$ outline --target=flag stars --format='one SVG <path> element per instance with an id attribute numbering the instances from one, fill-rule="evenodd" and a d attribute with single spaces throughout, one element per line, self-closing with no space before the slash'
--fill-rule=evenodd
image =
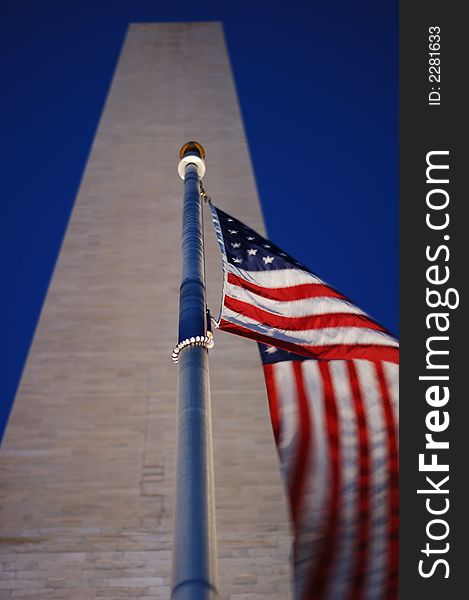
<path id="1" fill-rule="evenodd" d="M 231 243 L 231 246 L 234 248 L 239 248 L 241 245 L 241 243 Z"/>
<path id="2" fill-rule="evenodd" d="M 266 348 L 265 352 L 267 355 L 271 355 L 275 353 L 278 349 L 277 348 L 273 346 L 270 346 Z"/>
<path id="3" fill-rule="evenodd" d="M 270 249 L 271 247 L 272 246 L 268 244 L 264 244 L 263 247 L 267 249 Z"/>
<path id="4" fill-rule="evenodd" d="M 274 258 L 273 256 L 266 256 L 262 258 L 262 259 L 265 265 L 270 264 L 273 262 Z"/>
<path id="5" fill-rule="evenodd" d="M 240 263 L 242 262 L 242 258 L 233 258 L 233 263 Z"/>
<path id="6" fill-rule="evenodd" d="M 247 239 L 249 241 L 253 241 L 255 238 L 251 236 L 248 236 Z"/>
<path id="7" fill-rule="evenodd" d="M 228 231 L 231 235 L 235 235 L 239 232 L 236 230 L 228 230 Z"/>
<path id="8" fill-rule="evenodd" d="M 256 249 L 250 248 L 247 250 L 248 256 L 254 256 L 256 255 L 258 250 Z"/>

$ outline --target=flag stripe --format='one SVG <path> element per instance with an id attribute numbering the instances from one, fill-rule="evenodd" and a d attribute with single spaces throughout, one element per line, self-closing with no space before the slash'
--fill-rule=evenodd
<path id="1" fill-rule="evenodd" d="M 354 406 L 358 427 L 359 457 L 359 476 L 357 480 L 358 494 L 357 510 L 358 518 L 358 531 L 356 549 L 356 558 L 355 571 L 351 580 L 351 585 L 349 595 L 349 600 L 357 600 L 362 597 L 364 579 L 369 548 L 370 520 L 370 506 L 369 502 L 370 490 L 370 474 L 369 451 L 367 421 L 362 397 L 359 385 L 356 367 L 352 361 L 347 361 L 347 368 L 352 390 Z"/>
<path id="2" fill-rule="evenodd" d="M 383 362 L 382 364 L 388 389 L 394 420 L 394 426 L 396 434 L 396 438 L 398 441 L 399 431 L 399 366 L 388 362 Z"/>
<path id="3" fill-rule="evenodd" d="M 227 283 L 225 286 L 225 296 L 256 305 L 260 308 L 274 314 L 282 316 L 297 317 L 328 314 L 345 313 L 368 316 L 365 313 L 348 301 L 337 298 L 325 297 L 318 297 L 287 301 L 273 300 L 256 294 L 240 286 Z"/>
<path id="4" fill-rule="evenodd" d="M 398 561 L 399 515 L 398 460 L 398 452 L 397 437 L 394 425 L 394 417 L 388 389 L 382 364 L 377 362 L 376 368 L 384 410 L 385 421 L 387 432 L 388 453 L 389 457 L 388 464 L 390 485 L 389 496 L 389 556 L 387 590 L 386 598 L 391 599 L 396 596 L 398 588 Z"/>
<path id="5" fill-rule="evenodd" d="M 269 364 L 264 366 L 264 373 L 268 395 L 269 408 L 272 427 L 274 438 L 277 447 L 278 449 L 280 438 L 281 417 L 279 403 L 277 395 L 277 390 L 274 379 L 274 374 L 273 372 L 274 366 Z"/>
<path id="6" fill-rule="evenodd" d="M 354 314 L 344 314 L 340 313 L 298 317 L 278 316 L 249 303 L 225 295 L 225 307 L 240 315 L 242 315 L 259 322 L 264 326 L 279 329 L 291 331 L 305 331 L 315 329 L 343 327 L 349 327 L 366 328 L 384 332 L 384 328 L 373 322 L 363 316 Z"/>
<path id="7" fill-rule="evenodd" d="M 322 545 L 322 550 L 316 563 L 311 565 L 311 572 L 308 598 L 321 598 L 327 583 L 332 561 L 336 550 L 339 519 L 340 499 L 340 440 L 338 428 L 338 422 L 336 400 L 331 379 L 328 362 L 320 362 L 319 366 L 324 388 L 324 400 L 328 443 L 331 468 L 331 480 L 328 505 L 329 513 Z"/>
<path id="8" fill-rule="evenodd" d="M 306 480 L 303 500 L 299 517 L 299 527 L 295 536 L 295 576 L 296 594 L 298 598 L 307 598 L 310 579 L 311 564 L 316 562 L 322 550 L 324 533 L 329 513 L 328 504 L 331 476 L 329 449 L 328 441 L 324 433 L 326 429 L 326 421 L 324 403 L 324 387 L 317 361 L 307 360 L 301 362 L 306 395 L 310 406 L 310 412 L 312 435 L 313 441 L 311 445 L 306 468 Z"/>
<path id="9" fill-rule="evenodd" d="M 326 346 L 311 346 L 301 345 L 275 338 L 275 340 L 270 336 L 223 319 L 220 323 L 220 329 L 270 345 L 274 342 L 277 347 L 311 358 L 322 359 L 340 359 L 349 360 L 362 358 L 370 360 L 383 360 L 395 363 L 399 362 L 399 352 L 398 348 L 384 346 L 382 347 L 369 344 L 356 344 L 352 346 L 345 344 L 333 344 Z"/>
<path id="10" fill-rule="evenodd" d="M 345 300 L 345 297 L 325 284 L 308 282 L 284 287 L 266 286 L 260 286 L 239 276 L 229 272 L 227 279 L 228 283 L 241 287 L 258 295 L 272 300 L 281 301 L 290 301 L 318 297 L 326 297 L 337 298 Z M 284 271 L 270 271 L 269 275 L 274 274 L 270 279 L 270 283 L 278 284 L 281 283 L 278 273 L 286 274 Z M 264 272 L 263 275 L 268 272 Z"/>
<path id="11" fill-rule="evenodd" d="M 388 518 L 389 494 L 388 459 L 384 415 L 378 380 L 376 374 L 375 363 L 367 361 L 357 361 L 355 365 L 357 370 L 360 389 L 364 404 L 368 428 L 368 442 L 370 466 L 370 528 L 368 558 L 364 582 L 364 598 L 371 600 L 382 598 L 386 583 L 386 571 L 389 537 L 388 533 L 390 525 Z"/>
<path id="12" fill-rule="evenodd" d="M 350 361 L 329 361 L 332 383 L 336 400 L 338 414 L 341 449 L 341 459 L 340 464 L 341 474 L 340 496 L 341 500 L 337 538 L 337 550 L 332 563 L 327 586 L 324 593 L 325 600 L 334 600 L 338 598 L 345 600 L 350 596 L 350 587 L 356 561 L 359 514 L 357 501 L 358 497 L 357 481 L 359 480 L 359 457 L 358 428 L 347 367 Z"/>
<path id="13" fill-rule="evenodd" d="M 274 378 L 276 389 L 282 392 L 279 398 L 280 413 L 282 418 L 278 447 L 282 465 L 282 469 L 288 486 L 291 478 L 291 470 L 296 458 L 298 451 L 298 443 L 299 439 L 297 434 L 298 414 L 298 410 L 297 393 L 295 384 L 295 380 L 292 368 L 288 361 L 275 365 Z"/>
<path id="14" fill-rule="evenodd" d="M 307 471 L 306 468 L 308 454 L 312 436 L 311 432 L 309 406 L 305 391 L 302 373 L 302 363 L 296 360 L 292 365 L 295 380 L 298 406 L 298 422 L 297 426 L 298 438 L 298 446 L 297 450 L 296 463 L 292 469 L 292 473 L 289 491 L 293 521 L 297 531 L 299 528 L 300 510 L 304 492 L 305 479 Z"/>
<path id="15" fill-rule="evenodd" d="M 297 268 L 290 268 L 262 270 L 249 270 L 235 266 L 235 264 L 227 262 L 225 266 L 228 273 L 228 278 L 231 283 L 238 284 L 243 286 L 247 283 L 266 290 L 268 289 L 287 288 L 293 288 L 299 286 L 317 284 L 320 286 L 324 285 L 327 289 L 332 289 L 313 273 Z M 226 252 L 223 244 L 223 248 L 226 261 Z M 335 292 L 340 296 L 342 296 L 339 292 Z"/>
<path id="16" fill-rule="evenodd" d="M 396 347 L 397 343 L 382 332 L 363 327 L 328 327 L 295 331 L 291 331 L 281 328 L 275 328 L 275 331 L 270 331 L 273 329 L 266 324 L 250 317 L 237 313 L 233 311 L 225 305 L 224 319 L 241 326 L 248 327 L 261 334 L 270 335 L 275 336 L 275 342 L 284 341 L 300 345 L 305 345 L 310 341 L 315 341 L 314 346 L 335 345 L 339 342 L 348 345 L 360 344 L 386 346 L 392 346 Z M 223 325 L 219 327 L 223 330 Z"/>

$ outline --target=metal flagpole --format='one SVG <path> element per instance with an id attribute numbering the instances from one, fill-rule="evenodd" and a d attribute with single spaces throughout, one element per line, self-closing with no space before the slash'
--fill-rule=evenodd
<path id="1" fill-rule="evenodd" d="M 171 600 L 214 600 L 218 598 L 217 586 L 216 543 L 214 505 L 214 490 L 209 379 L 208 350 L 213 344 L 211 334 L 207 332 L 204 261 L 204 245 L 201 198 L 198 179 L 205 174 L 205 152 L 202 146 L 196 142 L 187 142 L 180 150 L 179 174 L 184 181 L 184 198 L 182 240 L 182 273 L 180 291 L 179 332 L 178 344 L 173 353 L 173 360 L 179 363 L 177 422 L 177 459 L 173 564 Z"/>

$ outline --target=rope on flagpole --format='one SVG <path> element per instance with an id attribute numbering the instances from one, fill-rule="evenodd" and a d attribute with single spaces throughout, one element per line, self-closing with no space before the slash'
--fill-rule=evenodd
<path id="1" fill-rule="evenodd" d="M 201 197 L 203 198 L 204 202 L 211 203 L 211 197 L 208 196 L 204 188 L 201 177 L 199 177 L 199 184 Z"/>

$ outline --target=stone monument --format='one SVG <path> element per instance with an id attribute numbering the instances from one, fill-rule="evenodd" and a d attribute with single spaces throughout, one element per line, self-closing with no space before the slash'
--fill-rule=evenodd
<path id="1" fill-rule="evenodd" d="M 169 599 L 175 483 L 175 421 L 177 368 L 170 361 L 177 334 L 182 194 L 182 183 L 177 173 L 178 150 L 186 140 L 200 140 L 207 152 L 204 186 L 217 204 L 262 232 L 262 218 L 222 29 L 220 23 L 131 24 L 127 35 L 55 269 L 11 415 L 0 456 L 1 519 L 0 598 L 65 599 Z M 220 595 L 224 600 L 287 600 L 290 596 L 290 537 L 288 512 L 271 429 L 263 377 L 255 343 L 217 331 L 210 359 Z M 221 268 L 219 251 L 206 214 L 206 254 L 208 298 L 213 315 L 220 304 Z"/>

